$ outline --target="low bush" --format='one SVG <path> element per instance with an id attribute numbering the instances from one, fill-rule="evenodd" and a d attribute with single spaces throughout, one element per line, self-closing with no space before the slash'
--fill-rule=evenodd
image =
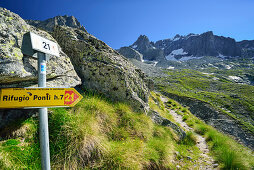
<path id="1" fill-rule="evenodd" d="M 186 145 L 193 146 L 195 145 L 197 140 L 196 137 L 193 132 L 189 131 L 186 133 L 186 137 L 179 143 Z"/>

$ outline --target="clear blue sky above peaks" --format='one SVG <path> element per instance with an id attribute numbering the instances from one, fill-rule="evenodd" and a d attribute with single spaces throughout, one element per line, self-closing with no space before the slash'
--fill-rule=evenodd
<path id="1" fill-rule="evenodd" d="M 125 46 L 131 45 L 137 39 L 139 35 L 144 34 L 148 36 L 151 41 L 155 41 L 173 37 L 177 34 L 184 35 L 191 33 L 199 34 L 208 31 L 212 31 L 217 35 L 235 38 L 237 41 L 254 39 L 254 0 L 46 0 L 42 1 L 36 0 L 0 0 L 0 6 L 6 8 L 19 15 L 24 19 L 43 20 L 59 15 L 72 15 L 76 17 L 87 30 L 87 31 L 103 41 L 115 49 Z"/>

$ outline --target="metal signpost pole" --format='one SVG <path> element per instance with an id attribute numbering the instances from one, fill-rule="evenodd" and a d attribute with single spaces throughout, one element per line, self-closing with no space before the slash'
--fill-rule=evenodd
<path id="1" fill-rule="evenodd" d="M 48 121 L 48 115 L 47 108 L 40 108 L 39 111 L 39 122 L 40 130 L 39 128 L 40 144 L 41 162 L 42 170 L 50 170 L 50 161 L 49 142 Z M 46 87 L 46 56 L 44 53 L 38 52 L 38 86 L 41 87 Z"/>

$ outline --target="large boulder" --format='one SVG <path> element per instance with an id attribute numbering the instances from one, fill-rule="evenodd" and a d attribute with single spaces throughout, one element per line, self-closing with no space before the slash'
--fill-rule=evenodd
<path id="1" fill-rule="evenodd" d="M 51 18 L 48 19 L 43 21 L 35 20 L 26 20 L 27 23 L 38 28 L 52 32 L 53 31 L 55 26 L 57 25 L 62 26 L 68 26 L 73 28 L 77 28 L 82 30 L 86 32 L 86 30 L 74 16 L 69 16 L 66 15 L 62 16 L 58 16 Z"/>
<path id="2" fill-rule="evenodd" d="M 26 33 L 30 31 L 56 42 L 52 36 L 46 32 L 29 25 L 19 16 L 3 8 L 0 8 L 0 87 L 17 87 L 32 86 L 36 86 L 37 82 L 37 61 L 36 56 L 27 56 L 22 53 L 23 38 Z M 59 45 L 60 53 L 60 57 L 51 57 L 47 63 L 47 87 L 60 87 L 75 86 L 81 83 L 80 79 L 77 75 L 74 69 L 69 57 L 62 51 Z"/>
<path id="3" fill-rule="evenodd" d="M 134 109 L 141 111 L 148 111 L 149 107 L 147 103 L 149 95 L 149 90 L 145 82 L 144 73 L 133 65 L 124 57 L 104 43 L 93 36 L 84 31 L 80 29 L 60 26 L 57 26 L 52 34 L 64 50 L 64 51 L 71 59 L 76 71 L 81 79 L 83 87 L 90 90 L 96 91 L 103 94 L 108 97 L 115 101 L 122 101 L 130 103 Z"/>

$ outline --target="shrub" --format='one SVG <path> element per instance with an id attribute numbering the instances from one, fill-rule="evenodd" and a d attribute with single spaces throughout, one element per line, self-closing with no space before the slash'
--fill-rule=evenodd
<path id="1" fill-rule="evenodd" d="M 208 130 L 209 129 L 208 126 L 207 126 L 204 124 L 196 124 L 194 127 L 194 131 L 199 134 L 204 135 Z"/>
<path id="2" fill-rule="evenodd" d="M 182 118 L 183 121 L 185 121 L 190 117 L 188 115 L 184 115 Z"/>
<path id="3" fill-rule="evenodd" d="M 179 143 L 186 145 L 192 146 L 195 145 L 197 140 L 196 137 L 193 132 L 189 131 L 186 133 L 186 137 Z"/>

